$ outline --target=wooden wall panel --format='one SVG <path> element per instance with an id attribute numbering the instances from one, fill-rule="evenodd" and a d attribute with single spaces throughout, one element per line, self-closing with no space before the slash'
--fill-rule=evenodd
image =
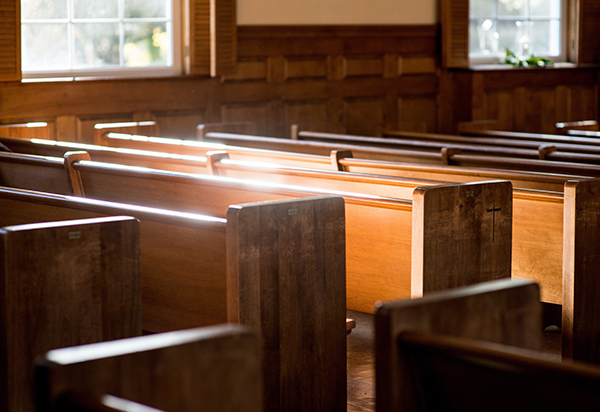
<path id="1" fill-rule="evenodd" d="M 398 110 L 399 114 L 398 115 L 399 121 L 405 124 L 408 123 L 425 123 L 425 131 L 429 132 L 437 130 L 437 115 L 438 111 L 437 106 L 437 98 L 434 94 L 433 96 L 406 97 L 406 98 L 399 99 Z"/>
<path id="2" fill-rule="evenodd" d="M 462 77 L 468 79 L 467 83 L 471 94 L 470 120 L 496 120 L 506 130 L 529 132 L 554 133 L 556 122 L 582 120 L 598 120 L 599 113 L 598 98 L 598 82 L 599 68 L 590 66 L 565 66 L 548 69 L 518 69 L 502 68 L 495 70 L 458 70 Z M 453 84 L 453 95 L 445 98 L 453 102 L 452 106 L 461 105 L 456 89 L 465 88 L 465 84 L 460 84 L 448 74 L 444 74 Z M 452 110 L 444 106 L 441 110 Z"/>
<path id="3" fill-rule="evenodd" d="M 256 122 L 258 135 L 288 137 L 290 124 L 298 123 L 301 129 L 379 136 L 384 128 L 419 129 L 423 124 L 428 132 L 456 133 L 458 123 L 473 120 L 497 120 L 508 130 L 553 132 L 555 121 L 598 119 L 598 68 L 593 66 L 579 67 L 565 65 L 549 69 L 448 69 L 440 67 L 439 29 L 437 25 L 420 26 L 238 26 L 237 63 L 235 73 L 215 78 L 205 76 L 36 83 L 6 82 L 0 84 L 0 124 L 41 120 L 61 124 L 62 134 L 73 132 L 77 141 L 92 142 L 93 122 L 128 120 L 144 115 L 157 120 L 161 131 L 168 136 L 185 137 L 193 135 L 196 123 L 246 121 Z"/>
<path id="4" fill-rule="evenodd" d="M 182 138 L 195 139 L 196 133 L 196 128 L 198 124 L 205 123 L 205 117 L 203 112 L 155 112 L 153 115 L 155 121 L 159 124 L 161 136 L 167 137 Z"/>
<path id="5" fill-rule="evenodd" d="M 385 102 L 380 99 L 354 99 L 346 102 L 347 123 L 347 133 L 352 134 L 366 136 L 377 136 L 384 127 L 385 116 L 384 112 Z"/>
<path id="6" fill-rule="evenodd" d="M 256 104 L 252 104 L 224 105 L 222 108 L 222 116 L 223 122 L 233 122 L 246 121 L 250 120 L 255 122 L 260 135 L 273 136 L 270 132 L 271 129 L 268 124 L 271 118 L 269 117 L 270 108 L 267 103 L 258 103 Z M 283 117 L 277 121 L 283 122 Z"/>
<path id="7" fill-rule="evenodd" d="M 286 127 L 290 128 L 293 125 L 297 125 L 302 130 L 310 130 L 328 132 L 334 132 L 329 123 L 330 116 L 329 111 L 329 106 L 327 100 L 317 100 L 315 101 L 299 101 L 286 103 L 285 108 Z"/>

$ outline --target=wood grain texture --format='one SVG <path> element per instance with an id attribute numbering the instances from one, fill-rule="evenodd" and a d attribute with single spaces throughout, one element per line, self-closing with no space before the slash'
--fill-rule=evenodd
<path id="1" fill-rule="evenodd" d="M 99 397 L 108 394 L 167 411 L 180 412 L 192 410 L 262 412 L 262 381 L 260 340 L 257 333 L 239 325 L 218 325 L 103 343 L 61 349 L 48 352 L 36 365 L 38 399 L 41 412 L 54 411 L 63 396 L 73 393 L 86 394 Z"/>
<path id="2" fill-rule="evenodd" d="M 489 183 L 423 187 L 414 189 L 413 227 L 422 229 L 413 230 L 411 291 L 413 297 L 418 297 L 429 292 L 467 285 L 511 276 L 512 218 L 512 184 L 506 181 Z"/>
<path id="3" fill-rule="evenodd" d="M 564 236 L 563 263 L 563 356 L 591 363 L 600 363 L 600 357 L 597 352 L 598 342 L 600 335 L 597 304 L 600 285 L 596 273 L 600 263 L 599 232 L 600 218 L 598 214 L 600 210 L 600 180 L 596 179 L 568 182 L 565 187 Z"/>
<path id="4" fill-rule="evenodd" d="M 416 332 L 405 332 L 398 337 L 398 349 L 411 363 L 411 371 L 406 375 L 407 380 L 420 378 L 413 400 L 420 404 L 418 408 L 403 407 L 403 411 L 442 409 L 446 411 L 483 410 L 497 412 L 509 410 L 526 411 L 537 408 L 549 411 L 560 411 L 573 408 L 579 411 L 595 411 L 600 398 L 596 389 L 600 383 L 600 369 L 581 362 L 558 362 L 550 360 L 538 352 L 484 342 Z"/>
<path id="5" fill-rule="evenodd" d="M 377 411 L 412 410 L 417 406 L 412 403 L 412 389 L 417 382 L 412 379 L 407 379 L 407 361 L 398 350 L 397 343 L 398 335 L 404 331 L 418 331 L 465 338 L 477 339 L 535 350 L 540 350 L 542 339 L 542 312 L 537 285 L 530 281 L 503 279 L 441 292 L 432 293 L 421 298 L 384 303 L 377 309 L 375 322 L 376 380 Z"/>
<path id="6" fill-rule="evenodd" d="M 326 195 L 343 196 L 346 203 L 346 219 L 349 224 L 347 235 L 348 260 L 347 264 L 348 274 L 347 284 L 348 308 L 370 312 L 377 300 L 410 295 L 410 263 L 411 202 L 407 200 L 314 188 L 289 186 L 264 182 L 194 175 L 154 170 L 140 170 L 123 166 L 116 167 L 96 162 L 75 163 L 71 164 L 81 174 L 85 195 L 92 198 L 168 209 L 224 217 L 228 206 L 235 204 Z"/>
<path id="7" fill-rule="evenodd" d="M 68 175 L 64 166 L 62 159 L 15 153 L 8 153 L 2 152 L 0 155 L 0 185 L 5 186 L 32 190 L 47 191 L 67 195 L 73 195 Z"/>
<path id="8" fill-rule="evenodd" d="M 112 217 L 91 219 L 11 226 L 0 229 L 2 257 L 2 329 L 0 333 L 3 363 L 0 380 L 2 384 L 2 409 L 8 411 L 34 411 L 32 390 L 33 378 L 31 365 L 35 357 L 50 349 L 141 335 L 142 329 L 139 228 L 136 219 L 128 217 Z"/>
<path id="9" fill-rule="evenodd" d="M 226 220 L 200 215 L 175 213 L 171 211 L 139 207 L 122 204 L 110 204 L 89 199 L 79 199 L 49 194 L 2 188 L 0 192 L 0 225 L 7 225 L 119 215 L 133 216 L 140 221 L 140 256 L 141 261 L 143 310 L 143 327 L 145 331 L 159 332 L 222 323 L 226 322 L 225 239 Z"/>
<path id="10" fill-rule="evenodd" d="M 227 215 L 228 223 L 227 231 L 229 319 L 262 331 L 265 367 L 265 409 L 273 411 L 342 411 L 346 409 L 346 300 L 345 295 L 346 273 L 344 200 L 340 197 L 326 197 L 279 202 L 266 202 L 259 205 L 241 205 L 229 208 Z M 278 291 L 276 300 L 260 299 L 265 290 Z"/>

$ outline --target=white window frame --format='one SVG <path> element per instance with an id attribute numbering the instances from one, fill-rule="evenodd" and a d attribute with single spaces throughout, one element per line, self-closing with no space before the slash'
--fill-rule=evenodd
<path id="1" fill-rule="evenodd" d="M 23 81 L 41 81 L 45 79 L 56 80 L 72 80 L 80 78 L 107 78 L 130 77 L 154 77 L 182 75 L 182 43 L 181 2 L 177 0 L 171 0 L 172 6 L 167 12 L 167 23 L 171 28 L 170 48 L 171 53 L 167 58 L 167 66 L 133 67 L 116 66 L 85 69 L 47 70 L 27 70 L 21 69 Z M 57 22 L 69 24 L 69 54 L 72 55 L 74 49 L 72 31 L 73 24 L 82 21 L 78 19 L 68 18 Z M 136 22 L 155 21 L 165 21 L 165 19 L 150 19 L 135 19 Z M 105 22 L 110 19 L 85 19 L 85 22 Z M 29 20 L 20 24 L 45 22 L 42 20 Z M 120 18 L 114 21 L 127 23 L 130 19 Z M 122 50 L 124 45 L 120 44 L 121 63 L 123 58 Z M 72 9 L 68 13 L 72 17 Z"/>
<path id="2" fill-rule="evenodd" d="M 568 29 L 568 22 L 569 0 L 561 0 L 560 33 L 560 54 L 556 56 L 539 56 L 534 53 L 535 57 L 549 57 L 554 62 L 566 62 L 568 59 L 568 38 L 569 34 Z M 503 57 L 491 56 L 487 57 L 479 56 L 473 56 L 473 54 L 469 52 L 469 65 L 499 64 L 504 63 L 504 51 L 498 51 Z M 496 18 L 496 16 L 490 16 L 490 20 L 497 20 L 534 21 L 538 18 L 519 19 L 517 18 Z M 495 9 L 497 10 L 499 0 L 493 0 L 495 4 Z M 469 10 L 469 28 L 471 19 L 470 8 Z M 477 18 L 485 18 L 485 16 L 477 16 Z M 470 37 L 468 47 L 470 48 Z"/>

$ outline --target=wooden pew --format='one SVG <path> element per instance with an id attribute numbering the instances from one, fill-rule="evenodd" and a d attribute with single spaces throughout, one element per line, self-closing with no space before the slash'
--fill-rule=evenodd
<path id="1" fill-rule="evenodd" d="M 596 131 L 574 130 L 568 130 L 566 134 L 571 137 L 581 137 L 586 138 L 582 140 L 587 144 L 597 144 L 598 137 L 599 139 L 600 137 L 600 132 Z"/>
<path id="2" fill-rule="evenodd" d="M 485 155 L 462 153 L 459 148 L 445 147 L 438 151 L 429 151 L 389 149 L 353 144 L 313 142 L 274 138 L 227 134 L 223 133 L 209 133 L 206 137 L 207 141 L 224 144 L 257 148 L 270 148 L 274 150 L 286 150 L 300 153 L 323 154 L 328 151 L 337 150 L 351 150 L 356 157 L 373 161 L 389 160 L 387 161 L 429 164 L 446 164 L 460 166 L 533 171 L 547 173 L 576 174 L 587 176 L 600 177 L 600 168 L 597 164 L 579 163 L 564 161 L 553 161 L 537 159 Z"/>
<path id="3" fill-rule="evenodd" d="M 402 333 L 409 331 L 416 331 L 463 338 L 478 339 L 500 344 L 517 346 L 533 350 L 540 350 L 542 341 L 541 308 L 537 284 L 526 280 L 500 280 L 434 293 L 418 299 L 383 302 L 378 307 L 375 314 L 375 340 L 376 404 L 377 412 L 416 410 L 418 405 L 413 394 L 418 384 L 409 374 L 410 360 L 403 357 L 397 342 Z"/>
<path id="4" fill-rule="evenodd" d="M 3 360 L 0 365 L 0 410 L 10 412 L 33 412 L 33 373 L 31 366 L 36 356 L 56 348 L 131 337 L 141 335 L 142 328 L 140 262 L 139 249 L 139 224 L 131 217 L 108 217 L 6 226 L 0 228 L 0 268 L 2 287 L 0 318 L 0 355 Z M 9 211 L 2 207 L 2 226 Z"/>
<path id="5" fill-rule="evenodd" d="M 335 151 L 326 155 L 314 155 L 239 147 L 192 141 L 126 135 L 109 134 L 104 136 L 103 144 L 110 147 L 127 149 L 151 151 L 189 156 L 206 157 L 207 153 L 218 151 L 226 151 L 231 160 L 240 161 L 275 163 L 279 165 L 317 169 L 348 171 L 361 173 L 462 183 L 485 180 L 510 180 L 514 187 L 540 190 L 563 191 L 564 181 L 585 177 L 585 175 L 569 174 L 554 174 L 550 175 L 524 171 L 499 170 L 480 168 L 421 164 L 401 163 L 390 161 L 378 161 L 355 158 L 353 152 Z M 22 145 L 13 147 L 13 142 L 0 139 L 16 151 L 23 150 L 26 154 L 30 152 Z M 37 154 L 58 155 L 50 152 L 32 152 Z M 74 149 L 90 151 L 93 159 L 99 159 L 88 149 Z"/>
<path id="6" fill-rule="evenodd" d="M 598 150 L 597 146 L 600 146 L 600 143 L 597 138 L 599 132 L 587 131 L 576 131 L 578 130 L 569 131 L 566 135 L 556 134 L 531 133 L 496 130 L 488 130 L 479 132 L 466 133 L 464 137 L 486 137 L 492 139 L 499 139 L 515 141 L 526 140 L 530 141 L 533 140 L 543 142 L 552 145 L 569 145 L 588 148 L 588 150 Z"/>
<path id="7" fill-rule="evenodd" d="M 570 410 L 596 410 L 600 397 L 600 369 L 586 364 L 551 360 L 537 351 L 540 340 L 540 313 L 535 284 L 508 283 L 499 281 L 435 294 L 416 300 L 385 303 L 378 310 L 376 316 L 376 390 L 378 412 L 439 410 L 452 411 L 476 410 L 497 411 L 528 411 L 534 409 L 555 411 Z"/>
<path id="8" fill-rule="evenodd" d="M 562 250 L 563 202 L 562 195 L 557 193 L 546 193 L 513 189 L 513 235 L 512 268 L 513 275 L 532 278 L 542 284 L 542 294 L 544 301 L 558 304 L 562 303 Z M 314 170 L 301 170 L 297 168 L 278 168 L 254 166 L 244 163 L 227 161 L 222 154 L 209 155 L 209 169 L 219 174 L 235 177 L 243 177 L 275 181 L 282 183 L 300 184 L 305 186 L 352 191 L 368 194 L 403 199 L 412 199 L 413 191 L 417 186 L 426 186 L 442 183 L 432 181 L 404 179 L 378 176 L 360 175 L 343 172 L 321 172 Z M 557 186 L 562 189 L 563 180 L 558 182 Z M 153 158 L 144 166 L 152 166 Z M 532 213 L 539 219 L 531 219 Z"/>
<path id="9" fill-rule="evenodd" d="M 429 133 L 418 133 L 389 131 L 385 133 L 386 138 L 352 137 L 370 145 L 378 145 L 391 148 L 400 147 L 407 141 L 439 142 L 437 144 L 455 144 L 459 147 L 464 144 L 474 144 L 495 147 L 507 147 L 537 151 L 540 159 L 598 164 L 598 156 L 600 152 L 600 147 L 577 143 L 575 139 L 559 138 L 555 135 L 522 134 L 513 132 L 509 135 L 500 135 L 492 137 L 473 135 L 466 136 Z M 492 134 L 492 131 L 486 133 Z"/>
<path id="10" fill-rule="evenodd" d="M 595 131 L 600 130 L 599 125 L 597 120 L 585 120 L 581 121 L 577 121 L 561 122 L 556 123 L 556 134 L 567 134 L 568 131 L 572 130 Z"/>
<path id="11" fill-rule="evenodd" d="M 98 123 L 94 125 L 94 143 L 100 144 L 102 134 L 113 132 L 118 133 L 129 133 L 135 135 L 159 135 L 160 131 L 158 124 L 154 121 L 143 121 L 141 122 L 128 122 L 106 123 Z"/>
<path id="12" fill-rule="evenodd" d="M 269 361 L 268 372 L 265 376 L 266 402 L 270 410 L 288 410 L 287 405 L 296 403 L 298 394 L 295 388 L 302 388 L 303 403 L 309 411 L 339 410 L 346 405 L 346 341 L 344 204 L 340 197 L 324 197 L 231 206 L 227 220 L 194 214 L 14 189 L 0 188 L 0 222 L 7 220 L 19 223 L 94 215 L 128 215 L 136 217 L 140 223 L 140 241 L 143 325 L 145 331 L 156 332 L 221 323 L 231 320 L 260 330 L 264 346 L 264 358 Z M 290 309 L 290 304 L 298 302 L 302 304 Z"/>
<path id="13" fill-rule="evenodd" d="M 563 243 L 572 242 L 572 234 L 563 233 L 563 210 L 566 206 L 561 195 L 556 193 L 547 193 L 513 190 L 513 223 L 512 272 L 513 276 L 528 278 L 540 283 L 542 287 L 542 301 L 559 305 L 563 303 L 565 293 L 574 293 L 573 284 L 563 284 L 563 255 L 567 249 L 563 247 Z M 333 186 L 346 189 L 359 190 L 363 193 L 386 195 L 406 199 L 416 185 L 428 185 L 436 182 L 402 180 L 398 182 L 390 178 L 359 176 L 348 173 L 347 179 L 343 179 L 344 172 L 328 172 L 327 176 L 320 175 L 320 172 L 306 170 L 301 174 L 299 169 L 290 168 L 289 173 L 295 180 L 285 180 L 285 182 L 323 187 L 323 182 L 329 182 Z M 227 161 L 220 155 L 213 160 L 211 168 L 227 175 L 267 178 L 275 172 L 272 167 L 253 168 L 249 165 Z M 586 279 L 590 276 L 581 267 L 578 272 L 579 279 Z M 582 210 L 589 208 L 595 209 L 593 205 L 583 203 L 578 206 Z M 572 310 L 567 308 L 563 314 L 567 318 L 573 318 Z M 587 324 L 585 317 L 580 314 L 575 317 L 581 320 L 580 326 Z M 564 339 L 573 340 L 568 332 Z M 277 179 L 289 178 L 278 174 Z M 569 347 L 569 343 L 565 342 L 564 347 Z M 589 245 L 596 244 L 588 240 Z M 566 352 L 564 356 L 573 356 Z M 402 187 L 395 187 L 399 182 Z M 343 186 L 349 182 L 351 186 Z M 578 341 L 583 342 L 580 337 Z"/>
<path id="14" fill-rule="evenodd" d="M 302 131 L 298 133 L 298 140 L 360 145 L 398 150 L 431 150 L 440 151 L 445 148 L 459 151 L 466 154 L 537 159 L 598 164 L 600 160 L 600 148 L 592 148 L 588 146 L 560 143 L 550 145 L 535 140 L 495 139 L 473 136 L 465 136 L 430 133 L 424 133 L 400 131 L 390 131 L 384 132 L 384 137 L 375 137 L 348 135 Z"/>
<path id="15" fill-rule="evenodd" d="M 513 189 L 513 225 L 512 272 L 513 276 L 530 278 L 542 284 L 542 297 L 545 302 L 561 305 L 562 301 L 563 200 L 562 194 L 520 190 Z M 440 182 L 362 175 L 343 172 L 321 172 L 314 170 L 301 170 L 297 168 L 290 168 L 285 174 L 285 168 L 262 167 L 228 161 L 221 154 L 209 155 L 209 169 L 228 176 L 266 179 L 283 183 L 301 184 L 305 186 L 352 191 L 368 194 L 405 199 L 412 199 L 413 191 L 417 186 L 429 186 Z M 560 322 L 560 313 L 557 319 L 549 322 Z M 364 311 L 370 310 L 365 306 Z"/>
<path id="16" fill-rule="evenodd" d="M 413 201 L 352 193 L 290 186 L 254 181 L 151 170 L 144 170 L 77 159 L 68 163 L 72 176 L 80 180 L 75 186 L 83 188 L 82 194 L 92 198 L 180 210 L 222 215 L 229 204 L 320 195 L 335 195 L 344 197 L 346 207 L 347 277 L 347 305 L 349 309 L 370 312 L 377 300 L 411 295 L 411 284 L 438 284 L 445 288 L 456 282 L 472 283 L 472 279 L 505 277 L 510 274 L 510 245 L 512 214 L 512 193 L 510 182 L 495 182 L 423 187 L 415 196 L 418 213 L 413 212 Z M 444 249 L 447 256 L 434 247 L 412 261 L 412 270 L 421 269 L 411 275 L 411 252 L 415 233 L 434 244 L 452 244 Z M 423 226 L 431 213 L 454 222 L 450 231 L 444 226 Z M 440 276 L 433 266 L 435 261 L 448 263 L 444 276 Z M 489 253 L 490 258 L 482 261 L 480 255 Z M 496 242 L 491 232 L 495 230 L 498 236 Z M 432 279 L 430 283 L 416 278 Z M 413 294 L 424 293 L 413 288 Z M 458 254 L 465 259 L 454 259 Z M 461 203 L 465 208 L 455 209 Z M 496 213 L 486 212 L 497 208 Z M 420 259 L 429 263 L 419 264 Z"/>
<path id="17" fill-rule="evenodd" d="M 39 122 L 28 122 L 30 123 L 8 124 L 4 124 L 0 125 L 0 136 L 4 137 L 27 138 L 50 139 L 55 135 L 55 127 L 53 123 Z"/>
<path id="18" fill-rule="evenodd" d="M 248 122 L 232 122 L 212 123 L 198 124 L 196 130 L 196 138 L 199 140 L 203 140 L 205 135 L 212 132 L 231 133 L 235 133 L 252 135 L 256 135 L 257 131 L 256 122 L 246 121 Z M 127 130 L 123 130 L 124 133 L 129 133 Z"/>
<path id="19" fill-rule="evenodd" d="M 140 337 L 91 345 L 78 346 L 50 351 L 36 361 L 36 374 L 37 412 L 66 412 L 96 404 L 115 406 L 114 396 L 166 411 L 202 411 L 213 412 L 222 411 L 263 412 L 262 362 L 259 335 L 251 329 L 237 325 L 219 325 Z"/>
<path id="20" fill-rule="evenodd" d="M 0 152 L 0 185 L 4 186 L 15 187 L 32 190 L 45 191 L 67 195 L 73 195 L 73 190 L 71 184 L 65 169 L 64 161 L 59 158 L 45 156 L 27 155 L 22 155 L 16 156 L 14 153 Z"/>

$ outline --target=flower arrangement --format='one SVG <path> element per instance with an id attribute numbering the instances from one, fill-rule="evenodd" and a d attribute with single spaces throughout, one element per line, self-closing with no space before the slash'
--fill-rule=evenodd
<path id="1" fill-rule="evenodd" d="M 516 56 L 514 52 L 513 52 L 507 48 L 506 51 L 506 55 L 504 63 L 509 64 L 515 67 L 544 67 L 553 65 L 553 61 L 545 57 L 536 57 L 532 55 L 527 58 L 520 58 Z"/>

